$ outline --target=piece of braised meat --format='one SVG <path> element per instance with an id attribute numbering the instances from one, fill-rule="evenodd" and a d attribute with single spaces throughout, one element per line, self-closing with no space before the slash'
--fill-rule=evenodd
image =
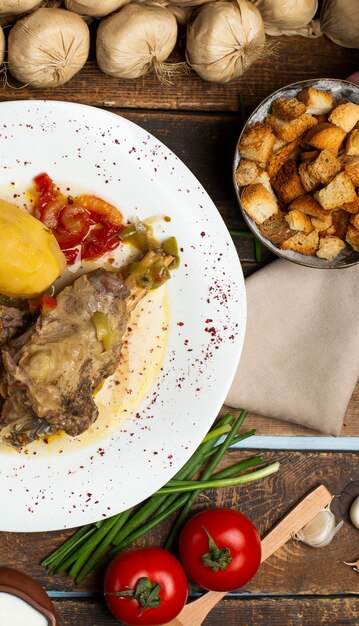
<path id="1" fill-rule="evenodd" d="M 119 361 L 123 337 L 126 328 L 129 312 L 126 302 L 129 292 L 119 271 L 110 272 L 102 268 L 77 278 L 73 283 L 58 294 L 56 308 L 40 315 L 34 324 L 22 335 L 10 341 L 2 350 L 3 371 L 0 382 L 0 393 L 5 398 L 0 419 L 0 428 L 11 426 L 4 439 L 12 446 L 20 447 L 46 434 L 51 434 L 62 430 L 72 436 L 77 436 L 86 430 L 97 418 L 98 410 L 93 398 L 93 392 L 103 380 L 114 372 Z"/>
<path id="2" fill-rule="evenodd" d="M 25 303 L 20 307 L 15 306 L 15 302 L 10 304 L 4 303 L 0 301 L 0 347 L 9 341 L 13 337 L 20 332 L 20 331 L 27 323 L 29 316 L 29 312 Z"/>

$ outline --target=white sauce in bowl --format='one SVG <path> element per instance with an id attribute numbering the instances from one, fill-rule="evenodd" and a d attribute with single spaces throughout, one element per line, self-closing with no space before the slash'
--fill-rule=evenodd
<path id="1" fill-rule="evenodd" d="M 3 592 L 0 592 L 0 626 L 27 626 L 48 626 L 48 619 L 28 603 L 15 595 Z"/>

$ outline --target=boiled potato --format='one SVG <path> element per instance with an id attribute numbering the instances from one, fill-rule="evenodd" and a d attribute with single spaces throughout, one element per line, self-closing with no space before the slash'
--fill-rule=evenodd
<path id="1" fill-rule="evenodd" d="M 0 199 L 0 294 L 12 297 L 27 298 L 36 297 L 44 292 L 61 273 L 66 265 L 66 260 L 52 232 L 35 218 L 16 206 Z"/>

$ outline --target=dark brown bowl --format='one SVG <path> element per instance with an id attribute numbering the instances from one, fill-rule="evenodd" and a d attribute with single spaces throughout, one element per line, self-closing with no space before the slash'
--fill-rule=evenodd
<path id="1" fill-rule="evenodd" d="M 349 246 L 342 250 L 336 258 L 330 261 L 314 256 L 309 256 L 293 251 L 282 250 L 265 237 L 262 234 L 254 221 L 246 212 L 243 208 L 240 199 L 239 188 L 235 179 L 236 170 L 241 158 L 238 147 L 244 132 L 249 125 L 263 120 L 270 109 L 273 101 L 280 97 L 296 97 L 299 91 L 307 87 L 313 87 L 325 91 L 331 91 L 337 100 L 342 98 L 350 101 L 359 104 L 359 86 L 346 80 L 336 79 L 312 79 L 294 83 L 281 88 L 274 92 L 265 99 L 261 103 L 249 117 L 239 137 L 236 148 L 233 165 L 233 180 L 238 202 L 244 218 L 250 229 L 259 241 L 273 253 L 278 256 L 298 264 L 314 268 L 329 269 L 337 269 L 354 265 L 359 263 L 359 253 L 355 251 Z"/>

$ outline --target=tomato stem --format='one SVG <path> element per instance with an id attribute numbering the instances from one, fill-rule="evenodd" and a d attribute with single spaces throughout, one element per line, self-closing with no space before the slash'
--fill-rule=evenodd
<path id="1" fill-rule="evenodd" d="M 104 592 L 104 595 L 114 596 L 118 597 L 134 599 L 138 602 L 142 609 L 141 616 L 147 608 L 156 608 L 160 605 L 161 601 L 159 594 L 162 588 L 161 585 L 156 582 L 152 583 L 148 577 L 141 577 L 138 581 L 134 589 L 127 589 L 114 592 Z"/>
<path id="2" fill-rule="evenodd" d="M 219 549 L 209 532 L 203 525 L 202 527 L 208 538 L 208 542 L 209 552 L 204 554 L 203 554 L 201 558 L 203 565 L 210 568 L 213 572 L 217 572 L 219 570 L 224 571 L 228 568 L 228 564 L 232 561 L 231 551 L 228 547 L 220 548 Z"/>

